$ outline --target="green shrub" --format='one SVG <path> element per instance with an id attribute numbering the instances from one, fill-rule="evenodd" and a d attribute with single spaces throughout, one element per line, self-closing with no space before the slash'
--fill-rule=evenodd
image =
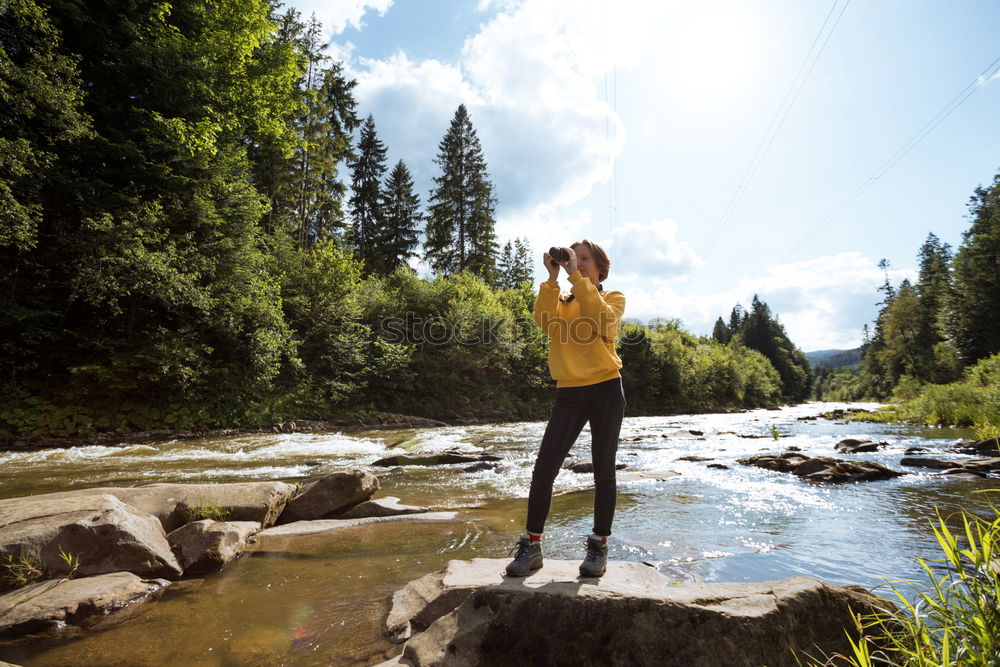
<path id="1" fill-rule="evenodd" d="M 916 597 L 912 600 L 893 584 L 892 589 L 901 610 L 896 613 L 884 612 L 858 618 L 859 630 L 869 638 L 853 642 L 853 656 L 835 656 L 848 664 L 866 667 L 881 665 L 924 667 L 951 665 L 966 667 L 985 667 L 1000 664 L 1000 514 L 994 506 L 994 517 L 988 520 L 962 513 L 962 534 L 954 534 L 939 513 L 933 529 L 944 557 L 929 561 L 918 559 L 926 575 L 926 581 L 919 585 Z"/>

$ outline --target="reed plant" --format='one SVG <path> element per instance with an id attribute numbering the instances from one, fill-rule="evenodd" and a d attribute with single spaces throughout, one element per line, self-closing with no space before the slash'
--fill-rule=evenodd
<path id="1" fill-rule="evenodd" d="M 860 639 L 851 641 L 853 656 L 836 655 L 824 664 L 831 665 L 922 667 L 939 666 L 983 667 L 1000 665 L 1000 511 L 991 502 L 992 520 L 961 512 L 961 532 L 953 532 L 939 512 L 932 527 L 943 557 L 929 560 L 918 559 L 927 580 L 917 584 L 915 597 L 909 596 L 895 584 L 889 584 L 900 610 L 856 617 Z"/>

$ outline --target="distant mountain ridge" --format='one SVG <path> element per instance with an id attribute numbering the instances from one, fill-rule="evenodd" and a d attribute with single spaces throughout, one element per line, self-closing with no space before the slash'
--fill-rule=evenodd
<path id="1" fill-rule="evenodd" d="M 837 349 L 806 352 L 805 355 L 809 360 L 810 364 L 815 368 L 821 368 L 823 367 L 834 368 L 857 365 L 860 361 L 862 356 L 861 347 L 844 350 Z"/>

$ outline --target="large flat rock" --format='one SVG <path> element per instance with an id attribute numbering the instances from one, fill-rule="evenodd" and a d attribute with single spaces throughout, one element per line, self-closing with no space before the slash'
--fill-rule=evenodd
<path id="1" fill-rule="evenodd" d="M 343 530 L 362 526 L 386 523 L 428 521 L 452 521 L 457 516 L 457 512 L 428 512 L 422 513 L 377 517 L 369 517 L 350 519 L 336 519 L 301 521 L 277 526 L 260 531 L 255 538 L 258 545 L 264 545 L 272 538 L 281 538 L 312 535 Z"/>
<path id="2" fill-rule="evenodd" d="M 809 655 L 851 654 L 846 634 L 854 629 L 851 610 L 867 613 L 884 603 L 860 588 L 832 586 L 806 576 L 761 583 L 674 584 L 653 569 L 637 563 L 609 562 L 607 575 L 598 579 L 579 577 L 577 561 L 547 560 L 543 568 L 527 578 L 503 577 L 504 559 L 475 559 L 471 561 L 452 561 L 442 570 L 414 581 L 395 594 L 384 631 L 396 639 L 411 634 L 397 663 L 423 666 L 532 664 L 559 665 L 674 665 L 686 667 L 751 666 L 792 667 Z"/>
<path id="3" fill-rule="evenodd" d="M 96 617 L 145 600 L 163 590 L 171 582 L 161 579 L 145 580 L 131 573 L 119 572 L 80 579 L 43 581 L 0 596 L 0 637 L 11 637 L 57 630 L 67 624 L 80 625 Z"/>
<path id="4" fill-rule="evenodd" d="M 255 521 L 266 527 L 274 524 L 288 500 L 296 489 L 293 484 L 274 481 L 216 484 L 184 484 L 162 483 L 133 487 L 104 487 L 53 493 L 34 497 L 71 501 L 79 495 L 99 493 L 112 495 L 128 505 L 158 518 L 166 532 L 170 532 L 192 520 L 204 518 L 223 519 L 230 521 Z M 221 512 L 220 516 L 203 517 L 194 515 L 198 508 L 215 510 Z"/>
<path id="5" fill-rule="evenodd" d="M 161 577 L 174 578 L 180 576 L 181 568 L 172 552 L 161 524 L 154 516 L 138 510 L 110 494 L 81 492 L 69 497 L 58 494 L 0 500 L 0 555 L 26 558 L 36 565 L 56 575 L 62 575 L 74 570 L 77 575 L 84 576 L 123 571 L 146 577 Z M 75 568 L 69 563 L 69 557 L 74 558 Z"/>

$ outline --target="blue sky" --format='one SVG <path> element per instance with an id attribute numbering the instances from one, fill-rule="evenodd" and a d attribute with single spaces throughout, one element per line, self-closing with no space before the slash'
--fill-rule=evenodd
<path id="1" fill-rule="evenodd" d="M 852 347 L 860 343 L 862 326 L 875 316 L 880 258 L 890 260 L 893 280 L 914 276 L 916 252 L 930 231 L 956 248 L 966 227 L 967 199 L 1000 169 L 1000 76 L 980 80 L 964 102 L 835 218 L 830 215 L 1000 56 L 1000 3 L 995 0 L 789 0 L 614 2 L 571 0 L 340 0 L 295 0 L 305 15 L 314 11 L 330 32 L 330 51 L 356 80 L 360 113 L 372 113 L 392 163 L 402 158 L 411 169 L 424 202 L 437 169 L 432 160 L 457 104 L 466 103 L 481 140 L 498 197 L 497 231 L 501 241 L 525 236 L 539 257 L 535 275 L 542 278 L 541 250 L 587 237 L 608 247 L 614 266 L 605 287 L 626 293 L 628 318 L 678 317 L 694 333 L 708 333 L 716 318 L 758 293 L 775 311 L 797 345 L 806 350 Z M 766 137 L 774 137 L 763 156 L 757 151 Z M 750 181 L 743 178 L 758 156 Z M 777 116 L 777 133 L 767 134 Z"/>

